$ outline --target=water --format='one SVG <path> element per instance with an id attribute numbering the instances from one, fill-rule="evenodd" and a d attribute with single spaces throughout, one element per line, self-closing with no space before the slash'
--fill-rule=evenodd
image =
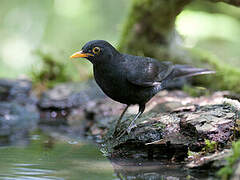
<path id="1" fill-rule="evenodd" d="M 38 132 L 31 135 L 31 140 L 28 146 L 18 146 L 0 147 L 0 180 L 48 180 L 89 179 L 93 180 L 106 179 L 112 179 L 116 178 L 113 168 L 110 162 L 105 158 L 94 144 L 80 141 L 63 141 L 54 139 L 51 137 Z"/>
<path id="2" fill-rule="evenodd" d="M 129 160 L 128 161 L 121 159 L 109 159 L 103 156 L 98 147 L 94 144 L 88 141 L 63 135 L 62 133 L 49 132 L 34 131 L 29 137 L 29 143 L 26 145 L 0 147 L 0 180 L 79 180 L 115 180 L 128 179 L 133 180 L 137 179 L 141 180 L 156 179 L 172 179 L 177 180 L 188 179 L 192 179 L 196 180 L 201 179 L 209 179 L 209 175 L 215 175 L 205 171 L 201 172 L 191 172 L 183 168 L 183 164 L 174 164 L 169 162 L 149 161 L 143 161 L 135 159 Z"/>

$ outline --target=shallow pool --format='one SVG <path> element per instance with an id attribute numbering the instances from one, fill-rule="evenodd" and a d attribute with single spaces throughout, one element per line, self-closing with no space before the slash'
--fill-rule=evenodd
<path id="1" fill-rule="evenodd" d="M 189 172 L 188 170 L 184 169 L 182 164 L 174 164 L 165 162 L 132 160 L 116 159 L 110 160 L 102 155 L 98 147 L 93 143 L 82 139 L 65 137 L 60 134 L 52 136 L 53 133 L 44 133 L 41 131 L 35 131 L 28 137 L 29 143 L 16 146 L 6 146 L 0 148 L 0 179 L 3 180 L 78 180 L 101 180 L 132 179 L 172 179 L 176 180 L 187 179 L 206 179 L 210 177 L 214 178 L 211 173 L 205 171 L 201 172 Z"/>

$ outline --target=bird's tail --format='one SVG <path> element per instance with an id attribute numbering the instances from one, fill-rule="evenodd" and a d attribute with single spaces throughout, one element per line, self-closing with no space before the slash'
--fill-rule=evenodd
<path id="1" fill-rule="evenodd" d="M 175 65 L 174 66 L 173 70 L 170 76 L 174 79 L 184 77 L 189 77 L 198 75 L 207 74 L 212 74 L 216 72 L 208 69 L 200 68 L 198 68 L 186 65 L 177 65 L 179 64 Z"/>

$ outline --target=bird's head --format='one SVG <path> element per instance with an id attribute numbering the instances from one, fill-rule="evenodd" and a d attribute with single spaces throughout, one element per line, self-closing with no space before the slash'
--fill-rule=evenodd
<path id="1" fill-rule="evenodd" d="M 109 61 L 117 54 L 119 54 L 117 50 L 109 43 L 107 41 L 101 40 L 92 40 L 94 41 L 90 41 L 83 46 L 81 50 L 73 54 L 70 58 L 85 58 L 87 59 L 94 64 L 101 63 Z"/>

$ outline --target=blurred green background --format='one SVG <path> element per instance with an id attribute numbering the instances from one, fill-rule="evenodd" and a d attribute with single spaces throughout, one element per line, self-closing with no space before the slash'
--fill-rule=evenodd
<path id="1" fill-rule="evenodd" d="M 16 78 L 23 77 L 28 77 L 36 83 L 41 82 L 45 82 L 49 80 L 55 83 L 65 81 L 78 81 L 85 80 L 91 76 L 92 72 L 91 64 L 86 61 L 82 61 L 70 60 L 69 57 L 72 53 L 81 48 L 83 44 L 90 40 L 97 39 L 104 39 L 116 46 L 121 35 L 122 26 L 124 23 L 128 13 L 132 1 L 126 0 L 120 0 L 116 1 L 108 0 L 38 0 L 1 0 L 0 13 L 0 77 Z M 232 6 L 221 3 L 211 3 L 200 1 L 195 1 L 189 5 L 185 9 L 178 17 L 176 23 L 177 32 L 183 36 L 183 45 L 190 48 L 195 47 L 207 50 L 217 56 L 219 60 L 224 61 L 234 66 L 240 66 L 240 52 L 238 47 L 240 46 L 240 10 Z"/>
<path id="2" fill-rule="evenodd" d="M 25 76 L 32 78 L 36 78 L 44 68 L 50 68 L 43 63 L 53 60 L 59 62 L 60 69 L 52 69 L 58 73 L 64 65 L 64 72 L 68 79 L 64 76 L 62 80 L 82 80 L 87 78 L 91 72 L 90 63 L 86 62 L 76 62 L 69 59 L 69 57 L 74 51 L 79 50 L 84 43 L 93 39 L 105 39 L 116 45 L 118 39 L 120 34 L 121 26 L 128 10 L 128 0 L 118 0 L 120 1 L 104 0 L 99 1 L 93 0 L 32 0 L 1 0 L 0 13 L 0 37 L 1 41 L 0 48 L 0 76 L 13 78 Z"/>

